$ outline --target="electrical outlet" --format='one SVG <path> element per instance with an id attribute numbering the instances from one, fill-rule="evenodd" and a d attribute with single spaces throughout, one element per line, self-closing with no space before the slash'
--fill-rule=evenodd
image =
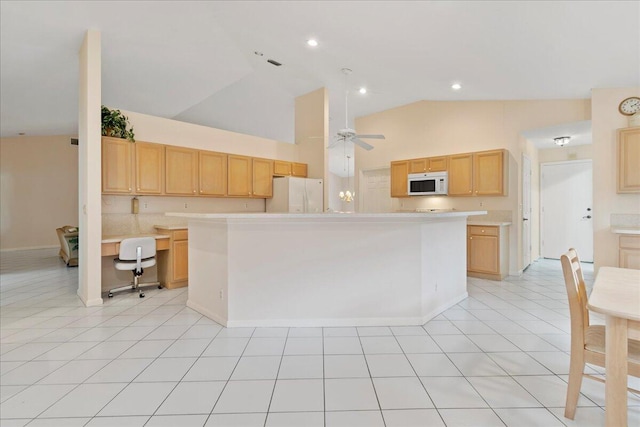
<path id="1" fill-rule="evenodd" d="M 146 203 L 144 203 L 144 209 L 147 209 L 148 208 L 148 204 Z"/>
<path id="2" fill-rule="evenodd" d="M 248 209 L 248 203 L 244 203 L 244 208 L 247 209 Z"/>
<path id="3" fill-rule="evenodd" d="M 483 202 L 481 200 L 480 205 L 481 208 L 483 206 Z"/>
<path id="4" fill-rule="evenodd" d="M 188 209 L 188 205 L 186 202 L 184 205 L 185 210 L 187 207 Z"/>
<path id="5" fill-rule="evenodd" d="M 224 295 L 223 290 L 220 290 L 219 292 L 219 296 L 222 301 L 224 299 Z"/>

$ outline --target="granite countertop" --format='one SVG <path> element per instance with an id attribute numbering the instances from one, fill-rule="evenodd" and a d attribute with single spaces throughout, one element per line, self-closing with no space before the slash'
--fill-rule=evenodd
<path id="1" fill-rule="evenodd" d="M 509 226 L 513 223 L 509 222 L 492 221 L 474 220 L 469 220 L 466 225 L 479 226 Z"/>
<path id="2" fill-rule="evenodd" d="M 635 226 L 621 225 L 617 226 L 613 225 L 610 228 L 611 232 L 617 234 L 632 234 L 636 235 L 640 234 L 640 227 Z"/>

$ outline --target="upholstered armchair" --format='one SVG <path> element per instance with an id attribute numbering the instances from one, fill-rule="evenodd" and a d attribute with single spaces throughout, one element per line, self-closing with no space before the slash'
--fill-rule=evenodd
<path id="1" fill-rule="evenodd" d="M 60 242 L 61 248 L 59 254 L 68 266 L 78 266 L 78 246 L 79 242 L 78 233 L 78 228 L 73 226 L 64 226 L 56 229 L 57 234 Z"/>

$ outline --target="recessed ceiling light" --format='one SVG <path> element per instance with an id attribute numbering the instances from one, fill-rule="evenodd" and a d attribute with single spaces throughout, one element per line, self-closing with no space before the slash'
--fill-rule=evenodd
<path id="1" fill-rule="evenodd" d="M 365 94 L 367 93 L 367 89 L 365 87 L 361 87 L 359 90 L 360 95 L 361 94 Z"/>
<path id="2" fill-rule="evenodd" d="M 318 46 L 318 44 L 317 40 L 313 39 L 309 39 L 308 41 L 307 39 L 307 45 L 314 47 Z"/>
<path id="3" fill-rule="evenodd" d="M 458 83 L 453 83 L 455 84 L 452 84 L 451 88 L 454 90 L 460 90 L 462 86 Z"/>

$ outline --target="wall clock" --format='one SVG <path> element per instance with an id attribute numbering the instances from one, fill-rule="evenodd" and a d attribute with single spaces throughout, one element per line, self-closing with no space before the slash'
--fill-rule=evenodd
<path id="1" fill-rule="evenodd" d="M 636 113 L 640 112 L 640 97 L 634 97 L 636 96 L 627 98 L 620 102 L 619 107 L 619 112 L 624 115 L 630 116 Z"/>

